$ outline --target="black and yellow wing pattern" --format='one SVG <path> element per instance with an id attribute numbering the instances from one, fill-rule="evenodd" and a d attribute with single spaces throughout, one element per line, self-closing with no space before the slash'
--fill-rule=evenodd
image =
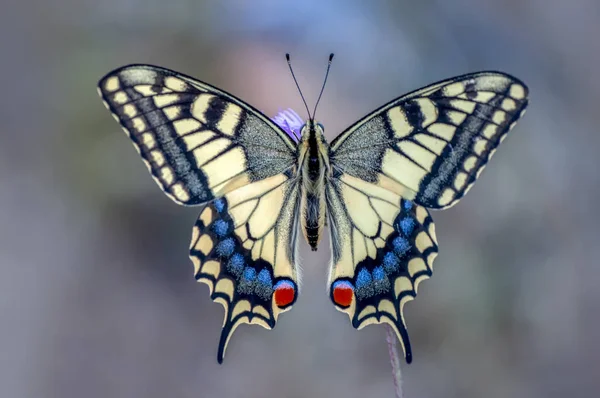
<path id="1" fill-rule="evenodd" d="M 218 352 L 218 361 L 222 363 L 227 345 L 234 330 L 241 324 L 257 324 L 269 329 L 273 328 L 280 313 L 291 308 L 298 295 L 298 273 L 296 267 L 296 247 L 298 203 L 298 184 L 283 173 L 235 190 L 220 198 L 216 199 L 204 207 L 194 228 L 190 250 L 190 256 L 194 265 L 196 279 L 209 285 L 212 299 L 225 307 L 225 315 Z"/>
<path id="2" fill-rule="evenodd" d="M 337 137 L 331 144 L 331 160 L 335 172 L 349 174 L 398 193 L 428 208 L 441 209 L 451 207 L 469 190 L 509 131 L 523 114 L 527 105 L 527 88 L 522 82 L 508 75 L 497 72 L 481 72 L 462 76 L 440 82 L 421 89 L 390 102 L 359 121 Z"/>
<path id="3" fill-rule="evenodd" d="M 194 227 L 190 253 L 197 280 L 208 285 L 213 300 L 225 306 L 225 316 L 218 352 L 218 361 L 222 362 L 227 345 L 234 330 L 241 324 L 257 324 L 269 329 L 274 327 L 279 313 L 291 308 L 297 297 L 299 276 L 295 262 L 298 189 L 292 171 L 296 164 L 295 143 L 286 133 L 263 114 L 233 96 L 207 84 L 167 69 L 146 65 L 131 65 L 113 71 L 99 81 L 99 92 L 107 107 L 122 126 L 160 187 L 169 197 L 179 204 L 202 206 L 199 218 Z"/>
<path id="4" fill-rule="evenodd" d="M 387 323 L 394 329 L 402 345 L 408 362 L 413 358 L 403 315 L 403 305 L 416 297 L 418 283 L 432 275 L 432 265 L 438 251 L 434 224 L 426 208 L 393 192 L 349 175 L 342 175 L 328 186 L 327 192 L 332 246 L 332 264 L 329 277 L 330 297 L 338 309 L 349 314 L 353 327 L 360 329 L 370 324 Z"/>
<path id="5" fill-rule="evenodd" d="M 443 209 L 452 206 L 466 194 L 509 131 L 523 114 L 527 105 L 528 90 L 522 82 L 506 74 L 495 72 L 481 72 L 457 77 L 434 84 L 394 100 L 365 117 L 337 137 L 330 145 L 332 176 L 327 192 L 333 256 L 329 281 L 331 299 L 338 309 L 348 314 L 354 327 L 359 328 L 375 323 L 389 323 L 396 332 L 404 349 L 407 362 L 411 362 L 412 354 L 402 310 L 405 303 L 416 296 L 418 283 L 432 275 L 432 262 L 438 253 L 434 225 L 426 208 Z"/>
<path id="6" fill-rule="evenodd" d="M 113 71 L 100 80 L 98 90 L 106 106 L 121 125 L 146 163 L 150 172 L 163 191 L 177 203 L 185 205 L 198 205 L 209 201 L 241 186 L 282 173 L 295 165 L 295 144 L 287 134 L 263 114 L 231 95 L 214 87 L 168 69 L 146 65 L 131 65 Z"/>

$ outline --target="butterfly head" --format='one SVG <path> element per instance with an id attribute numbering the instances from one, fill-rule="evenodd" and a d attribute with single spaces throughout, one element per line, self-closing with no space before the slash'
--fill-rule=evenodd
<path id="1" fill-rule="evenodd" d="M 299 148 L 300 152 L 307 151 L 314 158 L 318 157 L 319 155 L 326 158 L 325 153 L 327 153 L 327 149 L 328 145 L 324 133 L 324 125 L 318 122 L 313 119 L 309 119 L 302 127 L 300 131 Z M 323 159 L 324 163 L 328 163 L 326 159 Z"/>
<path id="2" fill-rule="evenodd" d="M 302 127 L 300 131 L 302 139 L 308 139 L 311 135 L 317 137 L 324 136 L 324 125 L 319 122 L 317 122 L 313 119 L 309 119 Z"/>

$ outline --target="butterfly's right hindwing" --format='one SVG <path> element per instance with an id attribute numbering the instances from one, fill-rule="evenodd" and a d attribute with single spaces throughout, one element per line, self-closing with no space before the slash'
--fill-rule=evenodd
<path id="1" fill-rule="evenodd" d="M 297 297 L 299 278 L 295 262 L 298 204 L 298 184 L 283 173 L 245 186 L 211 202 L 204 207 L 194 228 L 190 251 L 190 256 L 194 264 L 196 280 L 209 285 L 212 299 L 224 306 L 225 314 L 218 352 L 218 361 L 222 362 L 229 339 L 237 327 L 242 324 L 257 324 L 269 329 L 273 328 L 280 313 L 291 308 Z"/>
<path id="2" fill-rule="evenodd" d="M 284 172 L 295 164 L 295 144 L 282 130 L 265 116 L 239 99 L 211 86 L 167 69 L 145 65 L 131 65 L 111 72 L 99 81 L 99 92 L 106 105 L 131 139 L 158 184 L 169 197 L 179 204 L 188 205 L 202 204 L 244 185 Z"/>

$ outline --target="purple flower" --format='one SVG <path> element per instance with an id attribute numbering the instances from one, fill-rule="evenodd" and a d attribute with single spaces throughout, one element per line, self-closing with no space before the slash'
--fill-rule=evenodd
<path id="1" fill-rule="evenodd" d="M 296 142 L 299 142 L 300 138 L 300 132 L 304 122 L 298 114 L 293 110 L 289 108 L 285 110 L 280 110 L 276 116 L 272 118 L 272 121 L 276 123 L 280 127 Z"/>

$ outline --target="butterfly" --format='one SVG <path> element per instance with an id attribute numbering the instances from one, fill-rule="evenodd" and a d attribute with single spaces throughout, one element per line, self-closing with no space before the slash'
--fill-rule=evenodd
<path id="1" fill-rule="evenodd" d="M 293 136 L 254 107 L 220 89 L 180 73 L 152 65 L 130 65 L 112 71 L 100 80 L 98 88 L 103 102 L 128 135 L 160 188 L 177 204 L 199 207 L 200 215 L 193 229 L 190 252 L 196 279 L 208 285 L 211 299 L 223 305 L 225 313 L 216 359 L 222 363 L 229 340 L 239 324 L 254 324 L 273 329 L 280 314 L 290 309 L 299 296 L 298 234 L 300 230 L 313 251 L 317 249 L 327 224 L 330 232 L 332 261 L 329 267 L 328 294 L 336 309 L 347 314 L 357 330 L 371 324 L 389 324 L 396 334 L 409 364 L 413 357 L 403 311 L 404 304 L 416 297 L 418 284 L 432 275 L 432 264 L 438 253 L 434 223 L 428 209 L 446 209 L 457 203 L 470 189 L 510 129 L 523 114 L 528 103 L 528 89 L 520 80 L 501 72 L 479 72 L 447 79 L 392 100 L 350 126 L 328 144 L 322 124 L 316 122 L 313 114 Z"/>

